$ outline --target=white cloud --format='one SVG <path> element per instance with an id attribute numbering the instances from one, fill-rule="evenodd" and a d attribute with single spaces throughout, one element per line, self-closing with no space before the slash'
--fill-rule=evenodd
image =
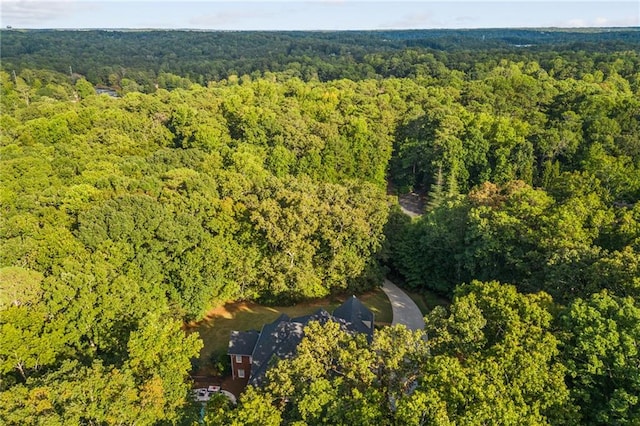
<path id="1" fill-rule="evenodd" d="M 1 14 L 3 25 L 26 26 L 46 26 L 48 22 L 53 22 L 88 6 L 77 1 L 69 0 L 57 0 L 53 1 L 33 0 L 2 0 L 1 7 Z"/>
<path id="2" fill-rule="evenodd" d="M 562 26 L 572 27 L 584 27 L 588 26 L 586 20 L 579 18 L 573 18 L 575 19 L 571 19 Z"/>
<path id="3" fill-rule="evenodd" d="M 596 18 L 594 22 L 595 26 L 610 27 L 619 27 L 640 26 L 640 11 L 639 14 L 634 16 L 633 15 L 623 18 L 613 19 L 601 17 Z"/>
<path id="4" fill-rule="evenodd" d="M 570 19 L 566 21 L 557 23 L 555 26 L 559 27 L 568 28 L 602 27 L 623 27 L 640 26 L 640 16 L 630 16 L 623 18 L 607 18 L 602 16 L 591 19 L 578 18 Z"/>

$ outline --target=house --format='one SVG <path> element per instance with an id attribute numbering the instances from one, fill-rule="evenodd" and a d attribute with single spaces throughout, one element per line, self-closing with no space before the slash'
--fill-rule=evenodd
<path id="1" fill-rule="evenodd" d="M 230 337 L 228 353 L 231 359 L 232 373 L 234 379 L 244 379 L 253 385 L 260 385 L 264 378 L 270 362 L 273 358 L 284 359 L 291 357 L 295 354 L 297 347 L 304 335 L 303 329 L 310 321 L 317 321 L 323 324 L 329 321 L 339 322 L 344 330 L 354 333 L 362 333 L 366 335 L 370 343 L 373 339 L 374 321 L 374 314 L 353 295 L 334 311 L 333 315 L 322 309 L 311 315 L 294 318 L 290 318 L 284 313 L 272 323 L 264 325 L 260 332 L 254 330 L 245 332 L 233 331 Z"/>
<path id="2" fill-rule="evenodd" d="M 252 358 L 253 350 L 260 335 L 258 331 L 253 330 L 248 332 L 232 331 L 229 343 L 228 353 L 231 357 L 232 375 L 234 379 L 239 378 L 243 379 L 248 376 L 251 370 Z"/>

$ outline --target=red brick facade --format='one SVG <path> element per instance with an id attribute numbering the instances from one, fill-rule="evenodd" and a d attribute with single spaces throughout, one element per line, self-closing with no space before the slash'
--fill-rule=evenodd
<path id="1" fill-rule="evenodd" d="M 230 355 L 231 359 L 232 375 L 234 379 L 238 378 L 240 379 L 249 377 L 251 372 L 251 367 L 252 363 L 251 356 L 245 355 Z"/>

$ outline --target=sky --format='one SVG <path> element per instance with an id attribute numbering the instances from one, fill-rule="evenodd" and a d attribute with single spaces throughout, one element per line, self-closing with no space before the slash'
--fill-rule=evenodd
<path id="1" fill-rule="evenodd" d="M 202 0 L 189 1 L 151 0 L 128 1 L 124 0 L 0 0 L 0 27 L 27 28 L 98 28 L 238 30 L 373 30 L 394 29 L 556 27 L 566 28 L 579 27 L 621 27 L 640 26 L 640 0 L 605 1 L 587 0 L 561 0 L 553 1 L 531 0 L 492 1 L 470 0 L 431 1 L 427 0 L 400 1 L 352 0 L 318 0 L 312 1 L 274 0 L 232 1 Z"/>

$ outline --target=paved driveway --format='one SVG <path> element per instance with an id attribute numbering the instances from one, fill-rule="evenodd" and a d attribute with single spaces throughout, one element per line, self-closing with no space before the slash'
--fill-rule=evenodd
<path id="1" fill-rule="evenodd" d="M 412 218 L 420 217 L 423 213 L 425 208 L 423 199 L 419 195 L 415 193 L 410 193 L 406 194 L 402 194 L 398 195 L 398 202 L 400 206 L 402 211 L 407 215 Z"/>
<path id="2" fill-rule="evenodd" d="M 410 298 L 407 294 L 386 278 L 382 288 L 392 304 L 393 318 L 392 325 L 400 324 L 404 324 L 408 329 L 413 330 L 424 329 L 424 320 L 421 312 L 415 303 Z"/>

